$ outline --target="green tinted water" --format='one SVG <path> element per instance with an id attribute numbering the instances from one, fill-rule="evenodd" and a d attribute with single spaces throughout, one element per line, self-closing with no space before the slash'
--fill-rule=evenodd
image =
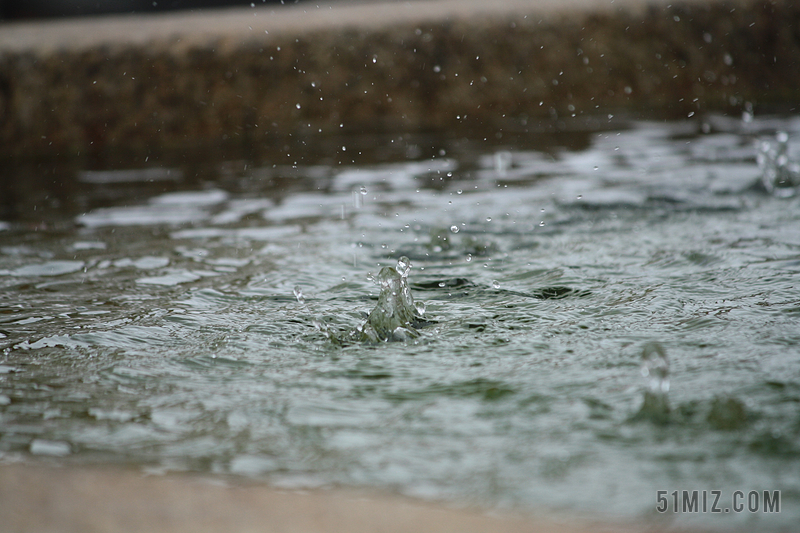
<path id="1" fill-rule="evenodd" d="M 190 471 L 251 477 L 290 487 L 342 485 L 389 489 L 416 496 L 530 510 L 541 509 L 712 526 L 791 530 L 800 516 L 800 198 L 758 191 L 757 138 L 773 142 L 777 130 L 789 132 L 789 156 L 799 153 L 800 120 L 779 118 L 742 123 L 716 117 L 699 133 L 699 124 L 634 123 L 618 131 L 578 132 L 565 136 L 519 136 L 509 141 L 417 138 L 352 139 L 320 149 L 287 146 L 265 155 L 173 167 L 118 171 L 21 167 L 6 171 L 6 216 L 0 244 L 0 461 L 42 455 L 66 462 L 139 464 L 150 471 Z M 329 338 L 362 327 L 378 301 L 377 272 L 406 255 L 413 265 L 408 278 L 414 300 L 424 302 L 426 323 L 403 343 L 334 342 Z M 781 513 L 739 513 L 656 513 L 657 490 L 722 490 L 721 507 L 731 507 L 733 491 L 781 491 Z M 654 404 L 642 408 L 650 380 L 642 376 L 642 351 L 649 342 L 659 342 L 668 357 L 669 391 Z"/>

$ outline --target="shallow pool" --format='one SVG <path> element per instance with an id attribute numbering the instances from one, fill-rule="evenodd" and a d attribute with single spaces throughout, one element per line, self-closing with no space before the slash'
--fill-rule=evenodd
<path id="1" fill-rule="evenodd" d="M 6 189 L 26 192 L 6 202 L 7 221 L 0 222 L 0 461 L 43 455 L 63 462 L 136 464 L 151 472 L 190 471 L 255 478 L 286 487 L 349 486 L 376 487 L 427 498 L 533 511 L 541 510 L 720 527 L 792 529 L 800 518 L 800 196 L 787 186 L 769 195 L 759 181 L 772 168 L 762 152 L 785 141 L 790 175 L 800 154 L 800 118 L 709 118 L 684 123 L 616 122 L 577 131 L 478 138 L 409 136 L 329 139 L 323 148 L 299 141 L 264 154 L 202 160 L 163 156 L 125 162 L 97 161 L 6 169 Z M 409 285 L 428 322 L 404 342 L 335 342 L 335 337 L 359 327 L 378 302 L 377 271 L 410 257 Z M 658 406 L 642 407 L 655 373 L 643 378 L 643 348 L 656 341 L 666 353 L 669 374 L 657 383 Z M 673 512 L 674 490 L 683 506 L 683 491 L 720 492 L 719 512 Z M 780 513 L 768 512 L 762 491 L 781 493 Z M 658 513 L 658 491 L 667 491 L 668 512 Z M 748 510 L 749 492 L 758 490 L 759 510 Z"/>

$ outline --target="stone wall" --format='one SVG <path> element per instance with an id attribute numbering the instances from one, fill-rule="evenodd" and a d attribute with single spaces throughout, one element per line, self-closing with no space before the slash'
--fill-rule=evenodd
<path id="1" fill-rule="evenodd" d="M 0 137 L 4 155 L 85 153 L 109 148 L 144 149 L 154 146 L 167 149 L 226 142 L 257 142 L 268 137 L 465 129 L 487 132 L 541 127 L 543 122 L 567 129 L 572 121 L 618 113 L 685 118 L 711 111 L 741 113 L 745 106 L 792 111 L 800 100 L 800 3 L 792 0 L 629 2 L 621 8 L 589 2 L 586 8 L 521 5 L 492 14 L 468 9 L 394 19 L 384 4 L 379 24 L 370 16 L 336 25 L 301 24 L 276 32 L 250 32 L 244 37 L 223 32 L 191 36 L 194 27 L 140 41 L 122 38 L 87 44 L 62 43 L 57 46 L 10 45 L 0 37 Z M 99 18 L 91 22 L 100 34 L 111 19 Z M 243 10 L 241 25 L 253 20 L 253 13 Z M 0 24 L 0 35 L 15 27 Z"/>

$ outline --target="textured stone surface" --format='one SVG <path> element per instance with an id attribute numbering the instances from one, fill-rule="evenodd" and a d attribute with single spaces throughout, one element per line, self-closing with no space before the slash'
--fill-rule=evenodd
<path id="1" fill-rule="evenodd" d="M 800 4 L 789 0 L 667 1 L 509 2 L 490 9 L 470 1 L 441 1 L 369 5 L 294 6 L 284 9 L 232 10 L 209 14 L 170 15 L 167 19 L 114 17 L 0 27 L 0 138 L 6 154 L 94 152 L 110 146 L 138 149 L 232 142 L 254 143 L 273 136 L 360 132 L 441 130 L 465 127 L 485 131 L 523 129 L 538 121 L 555 119 L 567 127 L 571 118 L 625 111 L 676 117 L 713 110 L 741 112 L 744 105 L 791 107 L 800 97 Z"/>

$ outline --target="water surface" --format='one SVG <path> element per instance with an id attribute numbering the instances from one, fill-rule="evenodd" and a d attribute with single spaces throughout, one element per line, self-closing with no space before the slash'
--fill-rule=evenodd
<path id="1" fill-rule="evenodd" d="M 158 157 L 149 160 L 20 166 L 6 170 L 6 217 L 0 228 L 0 461 L 39 455 L 77 463 L 133 463 L 150 472 L 187 471 L 250 477 L 289 487 L 345 485 L 386 489 L 422 497 L 526 510 L 539 509 L 730 528 L 790 530 L 800 518 L 800 195 L 769 194 L 759 187 L 758 142 L 774 143 L 779 131 L 788 133 L 788 155 L 800 155 L 800 120 L 794 117 L 747 120 L 710 117 L 704 122 L 668 123 L 642 122 L 567 134 L 482 139 L 410 137 L 330 140 L 324 147 L 278 145 L 273 153 L 205 160 Z M 430 323 L 406 342 L 333 343 L 329 336 L 361 326 L 378 301 L 377 274 L 403 256 L 411 258 L 410 287 Z M 657 514 L 657 490 L 721 490 L 726 505 L 735 490 L 782 490 L 782 513 Z M 669 362 L 668 412 L 640 412 L 649 382 L 641 375 L 642 349 L 653 341 L 661 344 Z"/>

